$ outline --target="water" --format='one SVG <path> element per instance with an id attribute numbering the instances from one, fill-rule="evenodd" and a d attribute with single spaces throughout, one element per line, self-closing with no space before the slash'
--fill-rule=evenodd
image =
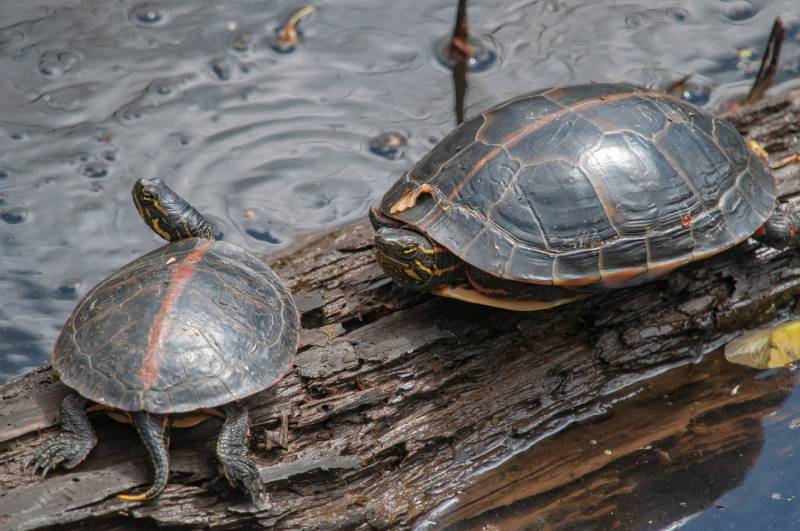
<path id="1" fill-rule="evenodd" d="M 455 125 L 451 73 L 439 63 L 436 45 L 452 31 L 455 0 L 312 2 L 317 11 L 302 21 L 300 42 L 289 54 L 274 50 L 275 31 L 303 2 L 249 1 L 3 0 L 0 4 L 0 282 L 0 382 L 47 362 L 55 337 L 78 299 L 112 270 L 161 244 L 138 219 L 128 194 L 135 177 L 162 178 L 209 217 L 227 238 L 260 255 L 289 244 L 296 236 L 360 219 L 391 183 Z M 627 81 L 661 88 L 692 72 L 690 100 L 713 108 L 746 94 L 774 18 L 781 15 L 788 30 L 775 91 L 795 86 L 800 68 L 800 8 L 796 1 L 705 0 L 658 2 L 570 0 L 472 0 L 469 10 L 471 31 L 493 48 L 495 63 L 469 74 L 466 116 L 509 97 L 539 87 L 590 81 Z M 791 487 L 776 485 L 774 489 L 788 499 Z M 695 519 L 696 530 L 715 521 Z"/>
<path id="2" fill-rule="evenodd" d="M 463 490 L 458 500 L 439 516 L 438 524 L 450 530 L 497 529 L 567 529 L 572 530 L 629 529 L 701 531 L 716 530 L 787 530 L 800 528 L 800 489 L 793 464 L 800 449 L 800 394 L 792 391 L 800 380 L 798 371 L 782 369 L 759 372 L 727 363 L 719 351 L 696 365 L 680 367 L 618 392 L 616 396 L 635 396 L 611 407 L 608 414 L 571 427 L 517 455 L 482 476 L 479 481 Z"/>

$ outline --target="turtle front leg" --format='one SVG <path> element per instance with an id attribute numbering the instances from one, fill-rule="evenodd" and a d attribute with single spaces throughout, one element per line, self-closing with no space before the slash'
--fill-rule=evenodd
<path id="1" fill-rule="evenodd" d="M 170 432 L 170 420 L 168 416 L 151 414 L 146 412 L 131 413 L 132 423 L 140 437 L 148 453 L 149 458 L 155 469 L 155 476 L 153 484 L 146 492 L 136 495 L 118 494 L 116 498 L 127 501 L 149 501 L 158 497 L 166 487 L 169 473 L 169 455 L 168 451 Z"/>
<path id="2" fill-rule="evenodd" d="M 42 444 L 26 463 L 25 467 L 32 466 L 34 473 L 41 469 L 43 478 L 48 472 L 60 464 L 69 469 L 73 468 L 83 461 L 97 443 L 97 438 L 84 407 L 85 399 L 74 394 L 69 394 L 63 400 L 60 406 L 60 417 L 61 433 Z"/>
<path id="3" fill-rule="evenodd" d="M 771 247 L 782 249 L 789 247 L 800 247 L 800 212 L 793 206 L 779 202 L 772 214 L 760 229 L 754 234 L 754 238 Z"/>
<path id="4" fill-rule="evenodd" d="M 247 458 L 250 431 L 249 414 L 246 408 L 239 409 L 234 406 L 226 406 L 225 411 L 227 416 L 220 432 L 216 447 L 216 455 L 222 467 L 225 477 L 233 487 L 245 491 L 259 510 L 267 509 L 268 505 L 268 498 L 259 472 L 253 460 Z"/>

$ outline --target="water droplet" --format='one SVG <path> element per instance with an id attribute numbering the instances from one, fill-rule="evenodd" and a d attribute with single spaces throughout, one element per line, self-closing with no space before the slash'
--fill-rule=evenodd
<path id="1" fill-rule="evenodd" d="M 118 158 L 118 154 L 116 150 L 107 150 L 109 151 L 105 151 L 102 155 L 105 160 L 108 161 L 112 162 L 117 160 Z"/>
<path id="2" fill-rule="evenodd" d="M 80 57 L 76 54 L 71 52 L 53 51 L 48 51 L 41 55 L 38 67 L 40 73 L 50 76 L 58 76 L 63 74 L 72 70 L 75 65 L 79 62 Z"/>
<path id="3" fill-rule="evenodd" d="M 108 176 L 108 168 L 107 164 L 101 161 L 91 161 L 84 166 L 82 172 L 86 176 L 92 178 L 102 178 Z"/>
<path id="4" fill-rule="evenodd" d="M 271 232 L 267 230 L 263 231 L 259 231 L 252 229 L 247 229 L 245 232 L 249 235 L 258 240 L 267 242 L 272 244 L 276 244 L 281 243 L 281 240 L 274 236 Z"/>
<path id="5" fill-rule="evenodd" d="M 66 279 L 61 283 L 57 289 L 59 295 L 69 298 L 77 294 L 80 287 L 81 283 L 80 279 Z"/>
<path id="6" fill-rule="evenodd" d="M 9 224 L 18 224 L 23 222 L 27 219 L 28 215 L 27 209 L 20 207 L 13 207 L 2 211 L 0 214 L 0 218 L 4 221 Z"/>
<path id="7" fill-rule="evenodd" d="M 492 41 L 488 38 L 484 36 L 470 36 L 465 45 L 471 49 L 471 54 L 467 60 L 467 67 L 472 72 L 481 72 L 490 68 L 496 60 L 497 56 Z M 448 51 L 452 38 L 448 36 L 437 41 L 435 45 L 435 56 L 438 62 L 449 69 L 453 67 L 455 63 L 449 56 Z"/>
<path id="8" fill-rule="evenodd" d="M 133 7 L 130 12 L 130 15 L 133 20 L 143 25 L 154 25 L 162 22 L 163 18 L 161 11 L 157 6 L 149 3 L 144 3 Z"/>
<path id="9" fill-rule="evenodd" d="M 737 0 L 739 1 L 732 2 L 726 5 L 724 12 L 725 17 L 732 21 L 737 22 L 743 21 L 752 18 L 759 10 L 750 2 L 746 0 Z"/>
<path id="10" fill-rule="evenodd" d="M 388 132 L 380 135 L 370 140 L 369 145 L 370 151 L 375 154 L 391 160 L 395 160 L 404 154 L 403 148 L 407 142 L 406 138 L 403 134 L 396 132 Z"/>
<path id="11" fill-rule="evenodd" d="M 233 40 L 231 44 L 232 49 L 238 52 L 244 52 L 248 50 L 252 44 L 253 40 L 253 34 L 249 32 L 242 32 L 235 35 Z"/>
<path id="12" fill-rule="evenodd" d="M 639 14 L 633 14 L 625 17 L 625 23 L 626 27 L 631 28 L 639 27 L 644 23 L 645 19 L 643 15 Z"/>
<path id="13" fill-rule="evenodd" d="M 683 22 L 688 19 L 689 15 L 688 11 L 682 8 L 678 7 L 675 7 L 667 9 L 667 13 L 669 17 L 678 22 Z"/>
<path id="14" fill-rule="evenodd" d="M 183 146 L 189 145 L 191 142 L 191 137 L 183 133 L 175 132 L 169 134 L 169 138 L 180 145 Z"/>
<path id="15" fill-rule="evenodd" d="M 223 81 L 230 80 L 231 76 L 231 67 L 229 63 L 224 59 L 217 59 L 212 61 L 210 65 L 213 71 L 217 78 Z"/>

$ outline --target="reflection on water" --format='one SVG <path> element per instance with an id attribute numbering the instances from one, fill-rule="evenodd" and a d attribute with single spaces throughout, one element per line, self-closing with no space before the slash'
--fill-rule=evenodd
<path id="1" fill-rule="evenodd" d="M 478 482 L 464 490 L 457 503 L 438 519 L 440 524 L 454 530 L 479 529 L 695 529 L 796 529 L 800 523 L 800 486 L 797 481 L 794 452 L 800 445 L 800 393 L 793 392 L 800 377 L 795 371 L 785 369 L 762 372 L 727 363 L 719 351 L 698 364 L 676 368 L 647 382 L 619 391 L 615 396 L 623 397 L 634 393 L 636 397 L 615 404 L 605 416 L 568 429 L 540 443 L 478 478 Z"/>
<path id="2" fill-rule="evenodd" d="M 361 218 L 399 173 L 421 157 L 455 124 L 451 72 L 437 61 L 437 43 L 451 35 L 456 4 L 454 0 L 367 1 L 313 2 L 314 12 L 301 10 L 306 4 L 248 0 L 220 2 L 189 0 L 179 2 L 8 0 L 0 2 L 0 99 L 0 293 L 0 381 L 46 362 L 55 336 L 78 298 L 112 270 L 158 245 L 154 236 L 140 226 L 127 194 L 135 177 L 162 178 L 213 219 L 225 237 L 254 252 L 265 253 L 290 241 L 299 232 L 320 229 Z M 521 1 L 480 0 L 470 3 L 470 34 L 491 44 L 497 59 L 486 70 L 470 73 L 465 115 L 536 87 L 587 81 L 629 81 L 661 87 L 693 72 L 712 85 L 711 104 L 745 94 L 773 19 L 782 14 L 788 29 L 777 89 L 800 70 L 799 8 L 795 0 L 747 2 L 678 1 L 653 7 L 653 2 Z M 400 130 L 403 143 L 384 152 L 370 141 Z M 288 48 L 276 51 L 276 38 L 288 34 Z"/>

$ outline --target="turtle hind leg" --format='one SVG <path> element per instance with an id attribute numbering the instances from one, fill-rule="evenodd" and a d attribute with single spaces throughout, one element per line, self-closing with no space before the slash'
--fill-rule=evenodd
<path id="1" fill-rule="evenodd" d="M 796 207 L 783 203 L 778 203 L 775 208 L 772 214 L 758 231 L 752 236 L 756 239 L 771 247 L 782 249 L 789 247 L 795 248 L 800 247 L 800 212 Z"/>
<path id="2" fill-rule="evenodd" d="M 245 491 L 249 496 L 256 507 L 261 510 L 265 509 L 269 506 L 268 499 L 260 474 L 254 462 L 247 455 L 250 431 L 249 420 L 249 414 L 246 408 L 239 409 L 230 406 L 225 408 L 227 416 L 221 430 L 216 446 L 216 455 L 222 467 L 225 477 L 233 487 Z"/>
<path id="3" fill-rule="evenodd" d="M 157 498 L 166 487 L 169 473 L 169 456 L 168 451 L 170 431 L 170 420 L 168 416 L 151 414 L 146 412 L 137 412 L 132 414 L 132 422 L 146 449 L 151 462 L 155 470 L 155 476 L 153 484 L 148 490 L 143 493 L 136 495 L 118 494 L 117 498 L 127 501 L 148 501 Z"/>
<path id="4" fill-rule="evenodd" d="M 69 469 L 73 468 L 83 461 L 97 443 L 97 438 L 84 407 L 85 403 L 84 399 L 74 394 L 69 394 L 63 400 L 60 407 L 60 419 L 61 433 L 43 443 L 28 460 L 24 466 L 33 468 L 34 473 L 41 469 L 43 478 L 52 469 L 60 464 Z"/>

